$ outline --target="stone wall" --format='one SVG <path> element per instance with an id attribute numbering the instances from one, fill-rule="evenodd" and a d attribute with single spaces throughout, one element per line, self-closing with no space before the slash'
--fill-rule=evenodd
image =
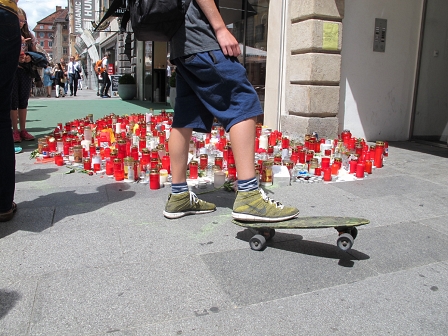
<path id="1" fill-rule="evenodd" d="M 339 125 L 338 119 L 341 63 L 342 29 L 342 21 L 344 14 L 344 0 L 289 0 L 289 9 L 290 17 L 288 23 L 286 94 L 286 108 L 287 114 L 281 117 L 281 129 L 284 134 L 295 136 L 316 132 L 321 137 L 333 138 L 337 136 Z"/>

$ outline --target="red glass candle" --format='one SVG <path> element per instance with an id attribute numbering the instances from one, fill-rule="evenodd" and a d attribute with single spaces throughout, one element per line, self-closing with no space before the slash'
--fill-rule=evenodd
<path id="1" fill-rule="evenodd" d="M 138 160 L 139 156 L 139 148 L 136 146 L 132 146 L 131 149 L 131 155 L 130 155 L 134 160 L 134 161 Z"/>
<path id="2" fill-rule="evenodd" d="M 383 155 L 384 157 L 388 157 L 388 142 L 384 142 L 384 150 Z"/>
<path id="3" fill-rule="evenodd" d="M 331 175 L 338 175 L 339 170 L 340 168 L 339 169 L 339 164 L 337 162 L 333 162 L 333 164 L 331 166 Z"/>
<path id="4" fill-rule="evenodd" d="M 116 181 L 123 181 L 124 179 L 124 170 L 115 170 L 115 167 L 114 169 L 114 176 Z"/>
<path id="5" fill-rule="evenodd" d="M 330 166 L 330 158 L 326 157 L 323 157 L 321 160 L 321 165 L 322 169 L 329 168 Z"/>
<path id="6" fill-rule="evenodd" d="M 331 181 L 332 179 L 331 168 L 326 168 L 324 169 L 323 170 L 323 180 L 326 181 Z"/>
<path id="7" fill-rule="evenodd" d="M 317 176 L 321 176 L 322 174 L 322 169 L 320 167 L 316 167 L 318 168 L 315 168 L 315 175 Z"/>
<path id="8" fill-rule="evenodd" d="M 365 172 L 369 174 L 372 174 L 372 168 L 373 164 L 372 161 L 368 160 L 366 161 L 365 162 Z"/>
<path id="9" fill-rule="evenodd" d="M 150 168 L 152 169 L 156 169 L 158 164 L 159 164 L 159 159 L 157 158 L 151 158 L 150 161 Z"/>
<path id="10" fill-rule="evenodd" d="M 62 153 L 56 153 L 54 157 L 55 163 L 58 166 L 63 166 L 64 164 L 63 158 L 61 154 Z"/>
<path id="11" fill-rule="evenodd" d="M 257 139 L 261 134 L 262 130 L 262 125 L 258 124 L 256 126 L 256 135 Z"/>
<path id="12" fill-rule="evenodd" d="M 358 165 L 357 163 L 356 172 L 356 177 L 359 178 L 364 178 L 365 164 L 361 163 L 359 163 Z"/>
<path id="13" fill-rule="evenodd" d="M 114 175 L 114 163 L 111 159 L 107 159 L 109 160 L 106 160 L 106 176 L 107 174 L 109 176 Z"/>
<path id="14" fill-rule="evenodd" d="M 95 144 L 91 144 L 90 143 L 89 148 L 90 157 L 94 157 L 92 156 L 96 155 L 96 148 Z"/>
<path id="15" fill-rule="evenodd" d="M 356 172 L 356 168 L 358 163 L 357 160 L 353 160 L 349 161 L 349 173 L 352 174 Z"/>
<path id="16" fill-rule="evenodd" d="M 290 142 L 289 138 L 285 137 L 283 137 L 282 140 L 282 149 L 289 149 Z"/>
<path id="17" fill-rule="evenodd" d="M 296 164 L 298 159 L 298 152 L 292 152 L 291 157 L 290 156 L 291 162 L 292 160 L 294 164 Z"/>
<path id="18" fill-rule="evenodd" d="M 91 161 L 90 158 L 84 158 L 83 165 L 83 166 L 85 170 L 90 170 L 92 169 L 91 165 Z"/>
<path id="19" fill-rule="evenodd" d="M 150 172 L 149 186 L 151 190 L 155 190 L 160 189 L 160 176 L 159 172 L 155 169 L 152 169 Z"/>
<path id="20" fill-rule="evenodd" d="M 69 149 L 71 146 L 71 142 L 64 142 L 63 149 L 63 154 L 64 156 L 68 156 L 69 154 Z"/>
<path id="21" fill-rule="evenodd" d="M 215 165 L 220 167 L 221 170 L 223 167 L 223 158 L 221 157 L 215 157 Z"/>
<path id="22" fill-rule="evenodd" d="M 277 135 L 275 130 L 274 132 L 272 132 L 269 136 L 268 145 L 271 146 L 275 146 L 277 142 Z"/>
<path id="23" fill-rule="evenodd" d="M 171 172 L 170 165 L 170 157 L 168 153 L 166 153 L 162 158 L 162 168 L 167 170 L 168 174 L 172 173 Z"/>
<path id="24" fill-rule="evenodd" d="M 306 161 L 305 162 L 306 157 L 306 153 L 305 150 L 300 150 L 298 153 L 298 159 L 299 163 L 305 163 Z"/>
<path id="25" fill-rule="evenodd" d="M 164 144 L 166 137 L 166 133 L 164 131 L 160 131 L 159 133 L 158 131 L 159 143 Z"/>
<path id="26" fill-rule="evenodd" d="M 257 137 L 255 138 L 254 147 L 254 151 L 257 152 L 259 148 L 259 138 Z"/>
<path id="27" fill-rule="evenodd" d="M 201 170 L 205 170 L 207 168 L 208 160 L 208 155 L 206 154 L 201 154 L 200 157 L 199 165 Z"/>
<path id="28" fill-rule="evenodd" d="M 190 179 L 197 179 L 198 177 L 198 162 L 193 160 L 191 161 L 190 162 L 189 166 L 190 176 L 189 174 Z"/>
<path id="29" fill-rule="evenodd" d="M 139 137 L 139 150 L 141 153 L 142 149 L 146 148 L 146 137 L 141 137 L 143 136 Z"/>
<path id="30" fill-rule="evenodd" d="M 235 164 L 230 164 L 228 168 L 228 178 L 232 180 L 235 180 L 236 178 L 236 168 Z"/>
<path id="31" fill-rule="evenodd" d="M 384 144 L 382 141 L 377 141 L 375 147 L 374 162 L 374 166 L 377 168 L 382 168 L 383 164 L 383 160 Z"/>

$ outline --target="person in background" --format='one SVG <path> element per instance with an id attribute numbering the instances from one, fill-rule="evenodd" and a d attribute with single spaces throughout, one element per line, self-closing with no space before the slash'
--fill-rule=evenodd
<path id="1" fill-rule="evenodd" d="M 13 131 L 13 138 L 16 143 L 20 142 L 23 140 L 30 141 L 34 140 L 34 136 L 28 133 L 26 129 L 26 122 L 28 102 L 31 90 L 32 81 L 31 74 L 23 67 L 20 64 L 32 62 L 30 56 L 25 56 L 19 64 L 14 78 L 11 99 L 11 110 L 10 115 Z M 26 13 L 20 8 L 18 8 L 18 14 L 22 40 L 22 52 L 36 51 L 37 39 L 33 36 L 28 27 Z"/>
<path id="2" fill-rule="evenodd" d="M 75 61 L 75 57 L 71 55 L 70 60 L 70 61 L 67 66 L 67 76 L 69 81 L 70 95 L 71 96 L 76 96 L 78 87 L 78 77 L 81 70 L 79 64 Z"/>
<path id="3" fill-rule="evenodd" d="M 238 191 L 233 207 L 232 218 L 243 221 L 278 222 L 298 216 L 300 210 L 282 204 L 267 197 L 263 190 L 259 188 L 254 166 L 255 155 L 254 146 L 257 116 L 263 113 L 257 94 L 247 78 L 246 70 L 237 59 L 241 52 L 238 42 L 226 26 L 219 12 L 219 0 L 195 0 L 190 3 L 185 18 L 185 23 L 170 40 L 170 55 L 171 63 L 176 66 L 176 86 L 177 94 L 171 133 L 169 140 L 172 174 L 172 188 L 163 213 L 165 217 L 172 219 L 191 214 L 209 213 L 216 210 L 215 204 L 201 200 L 193 193 L 189 191 L 186 178 L 189 145 L 193 130 L 210 133 L 215 116 L 231 135 L 230 136 L 238 177 L 237 183 Z"/>
<path id="4" fill-rule="evenodd" d="M 54 75 L 55 88 L 56 94 L 56 98 L 59 98 L 60 91 L 62 88 L 62 96 L 65 97 L 64 84 L 62 81 L 63 81 L 64 77 L 64 72 L 62 68 L 61 63 L 58 63 L 55 67 L 53 71 Z"/>
<path id="5" fill-rule="evenodd" d="M 0 1 L 0 63 L 2 67 L 2 73 L 0 77 L 0 178 L 0 222 L 7 222 L 13 218 L 17 210 L 17 206 L 14 202 L 15 182 L 15 156 L 10 114 L 11 108 L 11 96 L 13 80 L 17 69 L 20 56 L 23 63 L 25 56 L 21 51 L 21 37 L 17 6 L 15 1 Z"/>
<path id="6" fill-rule="evenodd" d="M 68 88 L 69 86 L 68 82 L 67 67 L 67 63 L 66 63 L 64 58 L 61 58 L 60 62 L 63 72 L 64 76 L 65 77 L 61 79 L 61 84 L 63 84 L 64 92 L 64 98 L 67 93 L 68 93 Z"/>
<path id="7" fill-rule="evenodd" d="M 46 89 L 47 93 L 47 97 L 51 97 L 52 88 L 53 82 L 52 78 L 54 74 L 53 71 L 51 64 L 49 65 L 44 67 L 43 72 L 43 84 Z"/>
<path id="8" fill-rule="evenodd" d="M 102 89 L 100 95 L 103 98 L 110 98 L 110 95 L 108 94 L 110 86 L 111 86 L 111 81 L 108 74 L 108 62 L 109 54 L 107 51 L 104 56 L 102 60 L 102 68 L 104 69 L 102 73 L 101 72 L 101 77 L 103 82 Z"/>

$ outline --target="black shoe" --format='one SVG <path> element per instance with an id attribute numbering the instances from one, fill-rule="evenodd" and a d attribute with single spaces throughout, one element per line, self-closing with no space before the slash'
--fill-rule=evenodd
<path id="1" fill-rule="evenodd" d="M 70 96 L 73 96 L 73 93 L 70 93 Z"/>
<path id="2" fill-rule="evenodd" d="M 76 94 L 73 95 L 76 96 Z"/>

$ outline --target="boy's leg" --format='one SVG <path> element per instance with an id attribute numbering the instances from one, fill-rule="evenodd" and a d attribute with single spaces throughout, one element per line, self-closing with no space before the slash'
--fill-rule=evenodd
<path id="1" fill-rule="evenodd" d="M 172 192 L 169 196 L 164 212 L 164 216 L 171 219 L 178 218 L 188 214 L 196 214 L 212 212 L 216 210 L 216 206 L 214 204 L 199 200 L 195 194 L 189 191 L 186 181 L 186 176 L 188 156 L 189 143 L 192 133 L 192 128 L 172 128 L 169 139 L 170 157 L 172 180 Z"/>
<path id="2" fill-rule="evenodd" d="M 234 204 L 232 216 L 236 219 L 244 221 L 254 221 L 275 222 L 285 220 L 296 217 L 299 213 L 299 210 L 293 207 L 289 207 L 268 198 L 262 190 L 258 188 L 258 184 L 255 177 L 254 160 L 254 147 L 256 118 L 250 118 L 236 124 L 231 127 L 230 132 L 230 138 L 232 145 L 232 149 L 235 159 L 238 177 L 238 190 L 237 197 Z"/>

